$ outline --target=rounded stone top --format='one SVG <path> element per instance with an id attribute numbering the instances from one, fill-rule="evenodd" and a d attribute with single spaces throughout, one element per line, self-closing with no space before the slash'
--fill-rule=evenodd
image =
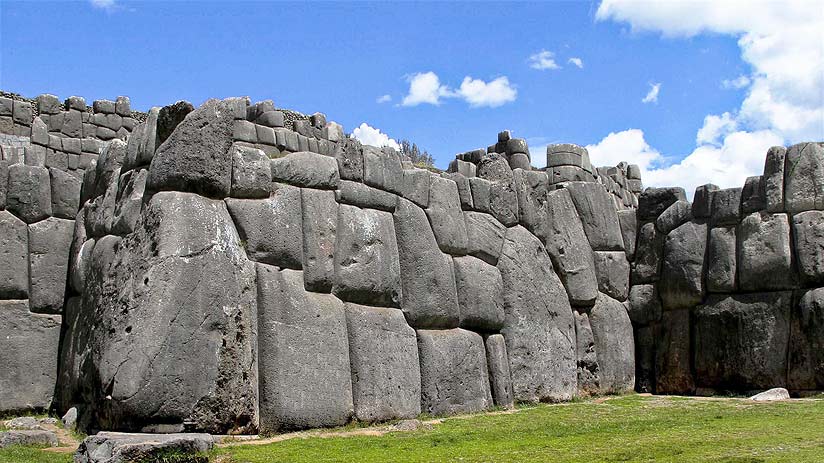
<path id="1" fill-rule="evenodd" d="M 547 146 L 547 156 L 551 155 L 555 153 L 572 153 L 577 155 L 582 156 L 588 155 L 586 148 L 579 145 L 566 143 L 562 143 L 560 144 L 551 144 Z"/>

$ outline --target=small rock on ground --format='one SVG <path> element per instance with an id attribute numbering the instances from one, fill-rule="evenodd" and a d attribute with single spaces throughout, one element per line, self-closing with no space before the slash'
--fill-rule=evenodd
<path id="1" fill-rule="evenodd" d="M 783 388 L 773 388 L 750 397 L 751 400 L 756 401 L 770 401 L 785 400 L 790 399 L 790 397 L 787 389 Z"/>
<path id="2" fill-rule="evenodd" d="M 58 439 L 56 434 L 52 432 L 43 430 L 12 430 L 10 431 L 0 432 L 0 448 L 16 445 L 27 445 L 47 446 L 54 447 L 58 446 Z"/>
<path id="3" fill-rule="evenodd" d="M 195 455 L 210 450 L 214 444 L 213 438 L 208 434 L 192 433 L 158 434 L 102 432 L 95 435 L 87 437 L 79 446 L 74 459 L 75 463 L 126 463 L 134 461 L 154 461 L 167 452 L 173 452 L 177 454 Z"/>

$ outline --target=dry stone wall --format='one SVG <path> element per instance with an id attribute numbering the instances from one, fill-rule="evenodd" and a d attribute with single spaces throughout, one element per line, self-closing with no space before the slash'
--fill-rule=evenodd
<path id="1" fill-rule="evenodd" d="M 436 414 L 475 412 L 519 402 L 564 401 L 583 395 L 648 390 L 669 393 L 795 385 L 794 390 L 820 389 L 820 298 L 815 288 L 821 280 L 818 198 L 821 194 L 819 145 L 770 150 L 764 179 L 734 193 L 702 186 L 691 205 L 681 189 L 642 189 L 638 166 L 593 167 L 584 148 L 571 144 L 549 145 L 545 170 L 530 168 L 527 143 L 502 131 L 495 146 L 458 155 L 445 174 L 417 168 L 392 149 L 367 146 L 345 136 L 342 127 L 319 113 L 304 117 L 276 109 L 271 100 L 252 104 L 246 97 L 208 101 L 196 109 L 185 101 L 152 110 L 123 137 L 106 140 L 88 167 L 62 168 L 18 158 L 1 163 L 0 201 L 0 360 L 11 367 L 0 371 L 0 411 L 78 407 L 82 429 L 237 433 L 270 432 L 415 417 L 422 412 Z M 75 189 L 54 186 L 65 178 L 78 178 Z M 784 265 L 788 271 L 775 276 L 768 269 Z M 37 112 L 48 116 L 50 97 Z"/>

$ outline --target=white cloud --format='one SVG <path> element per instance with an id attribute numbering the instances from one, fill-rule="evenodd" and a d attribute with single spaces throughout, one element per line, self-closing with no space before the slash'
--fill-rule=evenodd
<path id="1" fill-rule="evenodd" d="M 661 83 L 650 84 L 650 90 L 646 95 L 641 101 L 646 104 L 647 103 L 657 103 L 658 99 L 659 91 L 660 91 Z"/>
<path id="2" fill-rule="evenodd" d="M 407 78 L 410 84 L 409 93 L 402 99 L 401 106 L 416 106 L 423 103 L 435 105 L 440 105 L 443 99 L 450 98 L 456 98 L 464 100 L 472 107 L 497 107 L 513 101 L 517 98 L 517 90 L 505 75 L 487 82 L 481 79 L 473 79 L 470 75 L 464 78 L 459 88 L 454 90 L 448 86 L 441 83 L 438 75 L 431 71 L 424 73 L 417 73 Z"/>
<path id="3" fill-rule="evenodd" d="M 400 151 L 400 145 L 393 139 L 378 129 L 370 126 L 366 123 L 362 123 L 360 126 L 355 128 L 352 133 L 352 136 L 364 144 L 379 147 L 388 146 Z"/>
<path id="4" fill-rule="evenodd" d="M 91 5 L 96 8 L 107 10 L 112 10 L 116 5 L 115 0 L 90 0 Z"/>
<path id="5" fill-rule="evenodd" d="M 704 125 L 698 131 L 696 137 L 696 141 L 697 145 L 708 144 L 718 145 L 722 137 L 736 130 L 738 124 L 729 112 L 725 112 L 721 116 L 711 115 L 707 115 L 704 120 Z"/>
<path id="6" fill-rule="evenodd" d="M 465 77 L 456 93 L 465 100 L 473 107 L 497 107 L 515 100 L 517 96 L 517 91 L 506 76 L 499 77 L 489 82 L 485 82 L 480 79 L 474 79 L 469 76 Z"/>
<path id="7" fill-rule="evenodd" d="M 623 160 L 638 165 L 645 169 L 657 162 L 661 162 L 663 158 L 659 152 L 648 145 L 644 138 L 644 132 L 638 129 L 631 129 L 623 131 L 611 133 L 595 145 L 587 145 L 586 148 L 590 155 L 590 160 L 593 166 L 614 166 Z"/>
<path id="8" fill-rule="evenodd" d="M 722 83 L 723 88 L 730 89 L 740 89 L 746 87 L 751 83 L 750 79 L 746 76 L 742 75 L 732 80 L 727 79 L 723 80 Z"/>
<path id="9" fill-rule="evenodd" d="M 530 67 L 534 69 L 540 70 L 555 69 L 560 69 L 560 66 L 555 62 L 554 57 L 554 53 L 546 50 L 543 50 L 539 52 L 531 55 L 529 58 Z"/>
<path id="10" fill-rule="evenodd" d="M 577 57 L 573 57 L 569 58 L 568 63 L 570 63 L 578 67 L 578 68 L 582 68 L 584 67 L 582 59 Z"/>
<path id="11" fill-rule="evenodd" d="M 380 104 L 383 103 L 390 102 L 392 99 L 391 95 L 387 94 L 381 96 L 376 99 L 376 102 Z"/>

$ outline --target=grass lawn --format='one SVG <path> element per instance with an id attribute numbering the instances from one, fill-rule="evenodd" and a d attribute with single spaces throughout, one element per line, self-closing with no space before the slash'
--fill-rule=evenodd
<path id="1" fill-rule="evenodd" d="M 375 436 L 297 438 L 264 445 L 244 445 L 218 448 L 212 452 L 211 461 L 221 463 L 326 462 L 578 462 L 633 461 L 754 463 L 761 462 L 824 462 L 824 399 L 770 403 L 758 403 L 736 399 L 698 399 L 675 397 L 655 397 L 631 395 L 607 400 L 591 400 L 559 405 L 543 405 L 519 409 L 517 413 L 480 415 L 447 419 L 430 430 L 391 433 Z M 34 449 L 7 450 L 0 450 L 0 462 L 71 462 L 71 455 L 57 455 Z"/>

